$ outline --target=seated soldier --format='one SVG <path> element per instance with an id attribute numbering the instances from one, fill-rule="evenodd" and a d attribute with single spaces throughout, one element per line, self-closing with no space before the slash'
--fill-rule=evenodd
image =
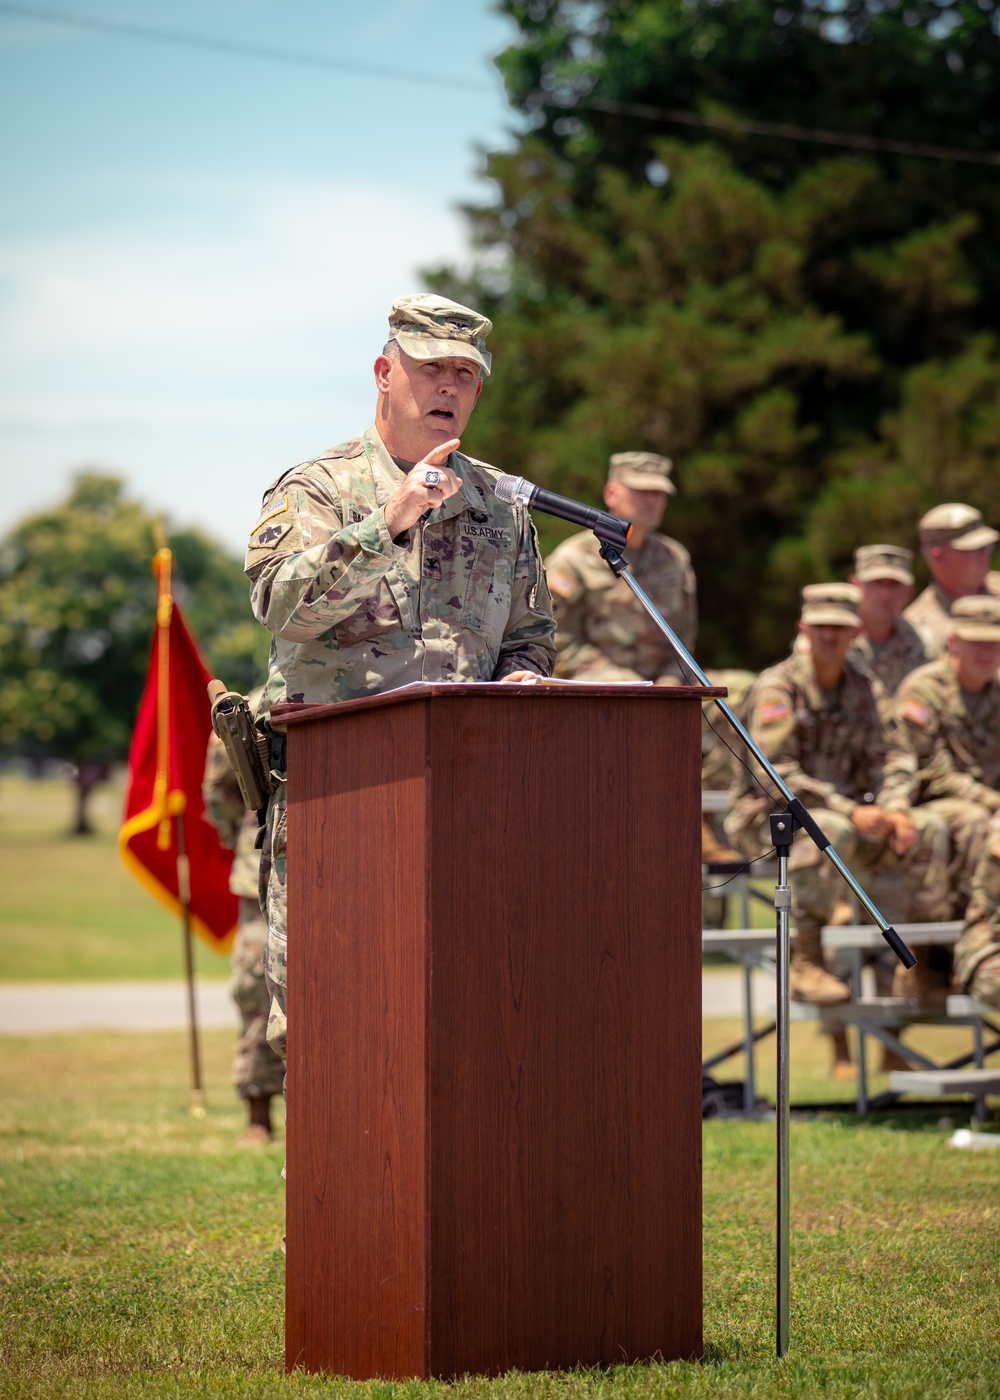
<path id="1" fill-rule="evenodd" d="M 881 683 L 887 696 L 892 696 L 905 676 L 929 659 L 920 635 L 901 615 L 913 595 L 912 551 L 898 546 L 876 544 L 859 547 L 855 552 L 855 564 L 851 582 L 860 589 L 860 630 L 849 655 L 862 659 Z"/>
<path id="2" fill-rule="evenodd" d="M 596 683 L 650 680 L 660 685 L 685 684 L 674 650 L 622 578 L 616 577 L 600 554 L 600 541 L 588 529 L 564 540 L 545 562 L 557 630 L 555 640 L 558 653 L 554 675 Z M 688 651 L 693 648 L 697 630 L 696 580 L 687 549 L 660 529 L 669 499 L 676 494 L 671 459 L 646 450 L 612 454 L 603 498 L 609 510 L 633 522 L 625 557 L 632 573 Z M 702 822 L 702 856 L 705 863 L 736 860 L 736 854 L 721 845 L 707 817 Z"/>
<path id="3" fill-rule="evenodd" d="M 997 531 L 985 524 L 979 510 L 962 503 L 947 503 L 933 508 L 921 518 L 918 527 L 921 550 L 932 576 L 930 584 L 905 610 L 903 616 L 920 634 L 929 660 L 940 658 L 946 650 L 951 612 L 957 598 L 969 595 L 996 595 L 999 579 L 990 569 L 992 551 L 999 538 Z"/>
<path id="4" fill-rule="evenodd" d="M 974 873 L 966 927 L 954 949 L 954 985 L 956 989 L 974 997 L 988 1005 L 1000 1009 L 1000 816 L 994 818 L 988 831 L 982 854 Z"/>
<path id="5" fill-rule="evenodd" d="M 819 584 L 804 588 L 800 627 L 810 646 L 761 674 L 747 699 L 749 732 L 793 792 L 803 800 L 847 866 L 900 871 L 907 898 L 907 911 L 922 919 L 939 919 L 948 911 L 946 830 L 938 818 L 926 812 L 886 811 L 879 800 L 885 759 L 893 737 L 880 713 L 878 683 L 847 656 L 858 631 L 858 589 L 848 584 Z M 792 916 L 796 931 L 790 983 L 794 999 L 827 1005 L 849 999 L 848 987 L 824 968 L 820 930 L 829 920 L 842 886 L 841 876 L 805 833 L 798 833 L 791 851 Z M 767 815 L 784 807 L 782 798 L 762 792 L 745 771 L 738 781 L 726 827 L 727 837 L 755 856 L 771 846 Z"/>
<path id="6" fill-rule="evenodd" d="M 893 712 L 906 735 L 906 749 L 898 749 L 889 761 L 886 780 L 890 805 L 918 805 L 918 810 L 933 811 L 946 823 L 950 836 L 951 917 L 962 917 L 969 899 L 972 882 L 992 815 L 1000 810 L 1000 685 L 996 674 L 1000 659 L 1000 600 L 984 595 L 970 595 L 953 601 L 946 655 L 912 672 L 899 687 Z M 894 989 L 898 995 L 915 996 L 926 1002 L 942 1002 L 948 991 L 948 958 L 928 952 L 912 970 L 897 969 Z"/>

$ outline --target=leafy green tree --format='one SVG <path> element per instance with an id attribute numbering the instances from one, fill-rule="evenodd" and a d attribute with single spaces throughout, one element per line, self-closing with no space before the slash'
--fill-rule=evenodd
<path id="1" fill-rule="evenodd" d="M 787 647 L 802 582 L 846 571 L 854 545 L 878 537 L 913 545 L 918 514 L 943 499 L 966 499 L 1000 519 L 996 390 L 1000 382 L 1000 169 L 964 159 L 930 160 L 886 150 L 861 151 L 746 129 L 758 123 L 844 134 L 835 138 L 935 144 L 982 156 L 993 151 L 1000 120 L 1000 13 L 991 0 L 956 4 L 883 0 L 769 3 L 755 0 L 504 0 L 521 36 L 499 59 L 512 104 L 527 120 L 512 149 L 487 157 L 497 201 L 468 213 L 484 256 L 467 278 L 442 268 L 435 284 L 491 313 L 498 370 L 466 435 L 470 450 L 569 493 L 597 501 L 610 451 L 647 447 L 676 457 L 681 490 L 666 523 L 693 550 L 702 599 L 701 657 L 715 664 L 767 664 Z M 561 537 L 560 527 L 543 523 L 546 545 Z"/>
<path id="2" fill-rule="evenodd" d="M 154 519 L 137 503 L 126 498 L 120 479 L 91 472 L 78 477 L 68 498 L 54 509 L 22 521 L 0 543 L 0 754 L 62 759 L 74 765 L 77 799 L 75 831 L 88 832 L 87 799 L 92 788 L 127 751 L 148 664 L 155 616 L 156 587 L 151 568 L 154 547 Z M 215 543 L 193 530 L 170 531 L 168 542 L 174 553 L 174 590 L 209 660 L 233 686 L 250 688 L 261 676 L 267 655 L 267 634 L 252 620 L 242 566 Z"/>

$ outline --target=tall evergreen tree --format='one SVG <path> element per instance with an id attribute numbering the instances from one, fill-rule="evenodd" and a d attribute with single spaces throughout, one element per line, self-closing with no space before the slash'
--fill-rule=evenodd
<path id="1" fill-rule="evenodd" d="M 880 538 L 913 545 L 918 514 L 943 499 L 966 499 L 1000 520 L 1000 350 L 1000 156 L 1000 11 L 991 1 L 781 0 L 504 0 L 501 8 L 519 25 L 520 39 L 498 59 L 512 104 L 526 120 L 511 149 L 487 157 L 497 202 L 468 212 L 484 256 L 469 279 L 442 269 L 435 284 L 493 315 L 498 370 L 467 435 L 469 449 L 566 492 L 597 499 L 610 451 L 647 447 L 676 457 L 681 490 L 666 523 L 693 551 L 704 606 L 700 656 L 705 662 L 765 665 L 787 647 L 801 583 L 846 572 L 854 545 Z M 945 160 L 849 145 L 869 140 L 952 148 Z"/>

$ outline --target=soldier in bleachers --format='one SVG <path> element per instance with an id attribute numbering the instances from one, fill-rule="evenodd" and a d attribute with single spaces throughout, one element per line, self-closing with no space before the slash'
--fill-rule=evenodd
<path id="1" fill-rule="evenodd" d="M 921 549 L 932 575 L 932 581 L 916 600 L 905 609 L 903 616 L 919 633 L 930 660 L 937 659 L 947 650 L 951 610 L 956 598 L 972 595 L 1000 595 L 1000 575 L 990 571 L 992 551 L 1000 535 L 992 527 L 985 525 L 979 511 L 965 504 L 949 503 L 932 508 L 922 517 L 918 526 Z"/>
<path id="2" fill-rule="evenodd" d="M 862 660 L 881 683 L 888 697 L 893 695 L 906 675 L 930 659 L 918 631 L 901 615 L 913 596 L 912 551 L 895 545 L 874 544 L 859 547 L 855 552 L 854 571 L 850 582 L 860 589 L 860 630 L 849 654 Z"/>
<path id="3" fill-rule="evenodd" d="M 957 990 L 972 996 L 992 1007 L 1000 1009 L 1000 815 L 991 822 L 973 880 L 966 927 L 954 950 L 954 985 Z"/>
<path id="4" fill-rule="evenodd" d="M 900 872 L 908 911 L 914 919 L 933 920 L 946 917 L 949 907 L 946 827 L 935 814 L 882 805 L 883 771 L 892 736 L 878 707 L 879 684 L 847 654 L 859 630 L 859 591 L 849 584 L 819 584 L 804 588 L 800 626 L 810 646 L 764 672 L 753 686 L 747 702 L 749 732 L 789 786 L 804 801 L 848 866 Z M 842 884 L 836 870 L 808 837 L 800 833 L 793 845 L 789 865 L 792 872 L 792 912 L 796 935 L 790 982 L 793 998 L 823 1005 L 848 1000 L 848 988 L 825 968 L 820 929 L 828 922 Z M 726 822 L 727 837 L 753 857 L 770 846 L 767 815 L 784 805 L 779 797 L 768 797 L 744 772 L 733 789 L 734 804 Z"/>
<path id="5" fill-rule="evenodd" d="M 888 766 L 887 785 L 900 806 L 919 804 L 918 810 L 934 811 L 947 825 L 950 836 L 950 877 L 953 905 L 950 916 L 963 916 L 990 821 L 1000 809 L 1000 681 L 996 678 L 1000 659 L 1000 598 L 973 594 L 954 601 L 949 622 L 948 649 L 944 656 L 912 672 L 899 687 L 894 704 L 895 716 L 907 739 L 907 747 L 895 751 Z M 929 949 L 912 970 L 897 969 L 894 991 L 933 1004 L 942 1004 L 948 989 L 949 971 L 947 955 Z"/>

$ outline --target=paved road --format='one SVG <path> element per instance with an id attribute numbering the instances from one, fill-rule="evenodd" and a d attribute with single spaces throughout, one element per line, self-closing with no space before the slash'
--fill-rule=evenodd
<path id="1" fill-rule="evenodd" d="M 97 1029 L 135 1030 L 167 1030 L 187 1026 L 186 990 L 182 981 L 148 981 L 150 982 L 0 984 L 0 1034 L 14 1035 Z M 239 1020 L 225 981 L 198 980 L 196 990 L 199 1024 L 205 1027 L 235 1027 Z"/>
<path id="2" fill-rule="evenodd" d="M 102 1029 L 136 1030 L 164 1030 L 186 1027 L 187 1014 L 184 984 L 179 981 L 152 981 L 148 982 L 0 984 L 0 1036 Z M 742 978 L 736 970 L 706 972 L 703 976 L 703 1014 L 707 1017 L 740 1015 L 742 1008 Z M 225 981 L 199 979 L 196 990 L 199 1024 L 206 1028 L 237 1028 L 238 1018 Z M 774 980 L 755 972 L 755 1005 L 760 1011 L 774 1004 Z"/>

